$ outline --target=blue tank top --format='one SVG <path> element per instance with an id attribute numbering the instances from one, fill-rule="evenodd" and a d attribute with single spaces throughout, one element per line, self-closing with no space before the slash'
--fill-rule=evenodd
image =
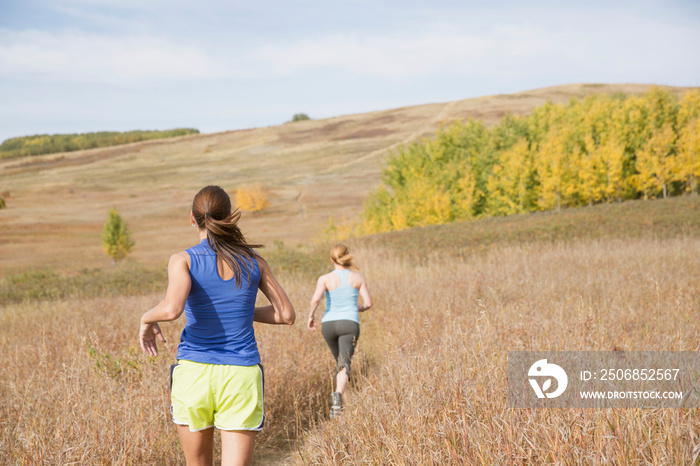
<path id="1" fill-rule="evenodd" d="M 359 323 L 359 314 L 357 300 L 359 290 L 351 286 L 347 279 L 349 272 L 348 268 L 343 270 L 334 270 L 333 273 L 337 274 L 341 279 L 341 283 L 336 289 L 329 291 L 325 291 L 325 299 L 326 307 L 322 318 L 322 322 L 342 320 L 350 320 Z"/>
<path id="2" fill-rule="evenodd" d="M 191 289 L 187 299 L 184 311 L 186 320 L 176 358 L 202 363 L 249 366 L 259 364 L 260 359 L 253 328 L 254 310 L 260 277 L 260 270 L 256 259 L 246 259 L 250 272 L 246 272 L 242 260 L 238 261 L 241 266 L 241 282 L 237 283 L 235 277 L 229 280 L 222 279 L 218 274 L 216 254 L 210 247 L 206 238 L 200 244 L 186 250 L 190 258 Z"/>

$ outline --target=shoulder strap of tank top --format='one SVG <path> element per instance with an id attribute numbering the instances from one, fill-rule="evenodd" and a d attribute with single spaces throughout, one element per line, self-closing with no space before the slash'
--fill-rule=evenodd
<path id="1" fill-rule="evenodd" d="M 347 278 L 349 273 L 349 269 L 346 269 L 342 270 L 334 270 L 333 272 L 340 277 L 341 281 L 341 285 L 344 283 L 349 284 L 349 282 Z"/>

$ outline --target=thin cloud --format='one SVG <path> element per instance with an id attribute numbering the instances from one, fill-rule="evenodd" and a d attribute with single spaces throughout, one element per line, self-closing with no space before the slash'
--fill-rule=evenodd
<path id="1" fill-rule="evenodd" d="M 275 123 L 300 109 L 319 116 L 509 92 L 572 82 L 637 82 L 680 85 L 700 85 L 700 62 L 695 44 L 700 43 L 698 8 L 692 4 L 628 1 L 621 3 L 597 1 L 572 6 L 547 2 L 508 2 L 496 5 L 468 2 L 396 2 L 306 3 L 304 8 L 286 3 L 207 0 L 196 7 L 183 0 L 122 0 L 34 0 L 22 3 L 15 17 L 0 18 L 0 75 L 0 131 L 8 136 L 63 129 L 126 127 L 182 121 L 218 129 Z M 271 103 L 286 110 L 274 110 Z"/>
<path id="2" fill-rule="evenodd" d="M 526 38 L 521 32 L 515 35 L 508 31 L 494 36 L 428 32 L 412 36 L 390 35 L 356 35 L 338 34 L 288 42 L 278 42 L 255 46 L 249 49 L 209 49 L 149 35 L 133 35 L 121 37 L 77 31 L 45 32 L 31 30 L 18 32 L 0 29 L 0 77 L 55 81 L 111 83 L 146 80 L 193 80 L 227 78 L 251 79 L 256 77 L 285 76 L 307 73 L 316 69 L 353 74 L 357 76 L 396 79 L 426 76 L 444 73 L 456 74 L 479 73 L 492 68 L 493 57 L 504 53 L 529 53 L 533 55 L 561 52 L 566 45 L 559 39 L 543 33 L 532 33 Z M 516 48 L 505 47 L 515 39 L 519 42 Z"/>
<path id="3" fill-rule="evenodd" d="M 699 70 L 693 52 L 687 44 L 700 37 L 695 29 L 630 18 L 625 22 L 610 14 L 601 30 L 593 31 L 564 27 L 526 26 L 511 22 L 493 25 L 489 28 L 460 28 L 453 24 L 426 26 L 420 31 L 388 31 L 384 33 L 335 33 L 287 39 L 261 38 L 247 43 L 247 47 L 234 42 L 219 44 L 206 38 L 185 42 L 167 35 L 157 36 L 148 33 L 112 34 L 67 30 L 56 32 L 0 30 L 0 77 L 72 82 L 121 83 L 161 80 L 198 81 L 210 79 L 249 79 L 306 76 L 319 71 L 390 80 L 439 76 L 502 77 L 503 73 L 518 73 L 531 76 L 543 73 L 586 72 L 582 78 L 597 70 L 602 77 L 628 74 L 633 81 L 633 73 L 643 75 L 652 60 L 667 68 L 680 67 L 683 74 L 691 76 Z M 649 30 L 654 30 L 654 37 L 646 37 Z M 591 23 L 591 18 L 582 18 L 582 23 Z"/>
<path id="4" fill-rule="evenodd" d="M 79 83 L 94 82 L 117 82 L 150 79 L 199 79 L 220 75 L 221 71 L 219 66 L 194 46 L 175 43 L 167 39 L 148 36 L 115 37 L 76 31 L 64 31 L 55 33 L 30 30 L 17 32 L 5 29 L 0 31 L 0 76 L 16 79 L 32 78 L 41 81 L 67 81 Z"/>
<path id="5" fill-rule="evenodd" d="M 358 76 L 393 78 L 402 78 L 428 75 L 449 70 L 463 69 L 470 62 L 477 62 L 485 57 L 494 46 L 490 39 L 467 35 L 427 33 L 408 37 L 394 36 L 369 36 L 333 35 L 312 40 L 308 39 L 286 44 L 275 44 L 262 47 L 257 55 L 263 64 L 271 67 L 277 75 L 286 75 L 314 68 L 324 68 L 353 73 Z"/>

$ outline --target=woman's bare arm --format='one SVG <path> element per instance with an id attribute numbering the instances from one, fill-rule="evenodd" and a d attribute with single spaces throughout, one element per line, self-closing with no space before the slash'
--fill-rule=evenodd
<path id="1" fill-rule="evenodd" d="M 360 273 L 361 280 L 361 284 L 359 289 L 359 293 L 363 301 L 363 305 L 358 305 L 358 311 L 363 312 L 371 308 L 373 303 L 372 304 L 372 299 L 369 291 L 367 283 L 364 277 Z"/>
<path id="2" fill-rule="evenodd" d="M 316 311 L 322 297 L 327 288 L 325 283 L 324 276 L 321 276 L 317 281 L 316 289 L 315 290 L 310 303 L 310 312 L 309 317 L 307 323 L 307 328 L 310 330 L 316 330 L 316 323 L 314 315 Z"/>
<path id="3" fill-rule="evenodd" d="M 255 307 L 254 321 L 269 324 L 286 324 L 291 325 L 295 322 L 296 316 L 295 311 L 286 293 L 274 276 L 268 264 L 260 255 L 257 259 L 261 274 L 259 288 L 271 303 L 270 305 Z"/>
<path id="4" fill-rule="evenodd" d="M 143 314 L 140 327 L 140 343 L 143 351 L 151 356 L 158 356 L 157 341 L 166 342 L 157 322 L 176 320 L 182 314 L 191 286 L 191 281 L 186 253 L 182 252 L 171 256 L 168 267 L 169 282 L 165 298 L 155 307 Z"/>

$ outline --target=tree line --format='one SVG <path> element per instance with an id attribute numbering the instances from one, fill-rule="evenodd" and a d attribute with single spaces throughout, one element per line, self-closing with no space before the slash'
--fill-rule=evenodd
<path id="1" fill-rule="evenodd" d="M 96 132 L 77 134 L 46 134 L 11 138 L 4 141 L 0 146 L 0 158 L 6 158 L 82 150 L 131 143 L 146 140 L 169 138 L 199 133 L 198 129 L 186 128 L 160 131 L 148 130 L 143 131 L 139 130 L 124 132 Z"/>
<path id="2" fill-rule="evenodd" d="M 700 93 L 697 89 L 686 92 L 680 97 L 660 88 L 654 88 L 642 95 L 592 95 L 582 99 L 572 99 L 566 104 L 547 103 L 524 117 L 506 116 L 491 130 L 475 119 L 456 123 L 439 131 L 434 138 L 404 146 L 390 157 L 382 174 L 382 183 L 365 203 L 362 229 L 365 234 L 492 216 L 498 216 L 633 199 L 663 197 L 689 193 L 697 194 L 700 175 Z"/>

